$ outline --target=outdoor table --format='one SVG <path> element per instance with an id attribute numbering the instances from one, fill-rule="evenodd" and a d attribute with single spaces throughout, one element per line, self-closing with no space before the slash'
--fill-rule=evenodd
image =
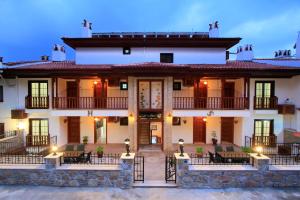
<path id="1" fill-rule="evenodd" d="M 222 162 L 227 163 L 248 163 L 250 162 L 250 158 L 248 154 L 243 152 L 218 152 L 215 154 L 221 158 Z"/>

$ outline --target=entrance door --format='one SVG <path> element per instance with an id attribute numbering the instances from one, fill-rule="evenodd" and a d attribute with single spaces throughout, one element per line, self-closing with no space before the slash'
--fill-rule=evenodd
<path id="1" fill-rule="evenodd" d="M 222 117 L 221 120 L 221 142 L 226 142 L 233 143 L 234 133 L 234 117 Z"/>
<path id="2" fill-rule="evenodd" d="M 70 108 L 78 108 L 78 86 L 77 82 L 73 81 L 67 81 L 67 107 Z"/>
<path id="3" fill-rule="evenodd" d="M 150 122 L 138 122 L 138 137 L 139 143 L 140 145 L 144 145 L 151 144 L 150 141 Z"/>
<path id="4" fill-rule="evenodd" d="M 203 83 L 205 82 L 199 81 L 195 81 L 194 84 L 194 104 L 195 108 L 206 108 L 207 106 L 207 85 Z"/>
<path id="5" fill-rule="evenodd" d="M 94 86 L 95 108 L 106 108 L 107 89 L 107 82 L 103 81 L 105 82 L 101 81 L 103 82 L 97 82 L 97 84 L 94 84 Z"/>
<path id="6" fill-rule="evenodd" d="M 234 108 L 234 99 L 235 93 L 234 95 L 235 91 L 235 83 L 233 82 L 224 82 L 223 89 L 223 108 L 228 109 Z"/>
<path id="7" fill-rule="evenodd" d="M 105 144 L 107 143 L 107 122 L 106 118 L 103 118 L 95 120 L 95 137 L 94 135 L 95 140 L 94 143 Z"/>
<path id="8" fill-rule="evenodd" d="M 80 143 L 80 117 L 68 117 L 68 143 Z"/>
<path id="9" fill-rule="evenodd" d="M 202 117 L 194 117 L 193 120 L 193 143 L 206 143 L 206 123 L 203 119 Z"/>

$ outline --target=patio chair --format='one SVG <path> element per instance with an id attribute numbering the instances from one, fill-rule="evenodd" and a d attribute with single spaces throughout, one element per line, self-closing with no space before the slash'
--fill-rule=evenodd
<path id="1" fill-rule="evenodd" d="M 91 163 L 91 153 L 93 152 L 88 152 L 86 155 L 86 157 L 84 153 L 82 153 L 82 155 L 80 157 L 80 162 L 85 163 Z"/>
<path id="2" fill-rule="evenodd" d="M 215 152 L 223 152 L 224 151 L 222 147 L 223 146 L 218 145 L 216 146 L 215 147 Z"/>
<path id="3" fill-rule="evenodd" d="M 232 146 L 227 146 L 226 148 L 226 152 L 234 152 L 234 147 Z"/>
<path id="4" fill-rule="evenodd" d="M 77 151 L 83 151 L 84 153 L 85 148 L 84 144 L 80 144 L 78 145 L 77 146 Z"/>
<path id="5" fill-rule="evenodd" d="M 215 157 L 213 153 L 209 152 L 208 151 L 209 155 L 209 163 L 215 163 Z"/>
<path id="6" fill-rule="evenodd" d="M 65 151 L 74 151 L 74 145 L 66 145 Z"/>

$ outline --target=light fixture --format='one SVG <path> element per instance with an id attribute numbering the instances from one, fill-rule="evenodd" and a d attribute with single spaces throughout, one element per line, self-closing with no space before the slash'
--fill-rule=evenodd
<path id="1" fill-rule="evenodd" d="M 17 126 L 18 129 L 21 130 L 25 129 L 25 125 L 24 122 L 19 122 Z"/>
<path id="2" fill-rule="evenodd" d="M 94 119 L 95 121 L 99 121 L 99 118 L 95 117 Z"/>
<path id="3" fill-rule="evenodd" d="M 178 142 L 178 143 L 180 146 L 180 156 L 183 157 L 184 156 L 183 152 L 184 154 L 184 146 L 183 148 L 184 140 L 183 139 L 179 139 Z"/>
<path id="4" fill-rule="evenodd" d="M 97 85 L 98 82 L 96 81 L 92 82 L 95 84 L 93 85 Z"/>
<path id="5" fill-rule="evenodd" d="M 130 145 L 130 141 L 127 137 L 124 141 L 124 142 L 126 146 L 126 153 L 127 151 L 126 156 L 130 156 L 130 148 L 129 143 Z"/>
<path id="6" fill-rule="evenodd" d="M 207 85 L 209 83 L 206 81 L 204 81 L 204 85 Z"/>
<path id="7" fill-rule="evenodd" d="M 54 156 L 58 154 L 56 153 L 58 149 L 59 148 L 55 145 L 53 146 L 52 147 L 53 154 Z"/>
<path id="8" fill-rule="evenodd" d="M 257 156 L 261 156 L 261 153 L 263 149 L 261 146 L 257 146 L 256 148 L 257 154 Z"/>
<path id="9" fill-rule="evenodd" d="M 206 116 L 205 118 L 204 116 L 203 121 L 206 122 L 207 120 Z"/>
<path id="10" fill-rule="evenodd" d="M 169 118 L 173 117 L 172 116 L 172 114 L 170 113 L 166 116 Z"/>
<path id="11" fill-rule="evenodd" d="M 132 118 L 133 116 L 132 112 L 131 114 L 130 112 L 129 117 Z"/>

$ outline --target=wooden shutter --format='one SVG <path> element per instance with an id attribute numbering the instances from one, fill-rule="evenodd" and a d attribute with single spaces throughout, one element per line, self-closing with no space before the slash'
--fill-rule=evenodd
<path id="1" fill-rule="evenodd" d="M 4 133 L 4 123 L 0 123 L 0 135 L 3 135 Z"/>
<path id="2" fill-rule="evenodd" d="M 3 102 L 4 101 L 3 90 L 3 86 L 1 84 L 0 89 L 0 102 Z"/>

